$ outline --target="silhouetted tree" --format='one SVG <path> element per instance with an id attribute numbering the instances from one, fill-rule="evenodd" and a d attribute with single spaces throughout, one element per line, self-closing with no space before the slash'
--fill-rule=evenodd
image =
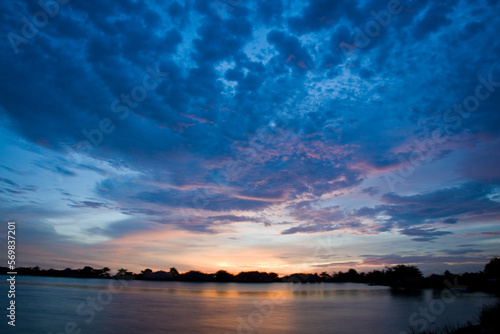
<path id="1" fill-rule="evenodd" d="M 102 270 L 103 276 L 108 277 L 110 277 L 109 271 L 110 273 L 110 268 L 108 267 L 104 267 Z"/>
<path id="2" fill-rule="evenodd" d="M 354 269 L 349 269 L 346 275 L 348 280 L 352 282 L 355 282 L 359 280 L 359 276 L 358 272 Z"/>
<path id="3" fill-rule="evenodd" d="M 237 275 L 235 277 L 235 281 L 240 282 L 274 282 L 277 278 L 277 274 L 273 273 L 268 274 L 267 272 L 250 271 L 248 272 L 241 272 Z"/>
<path id="4" fill-rule="evenodd" d="M 386 279 L 386 275 L 385 271 L 375 270 L 372 271 L 366 274 L 365 279 L 365 280 L 367 283 L 378 284 L 385 284 Z"/>
<path id="5" fill-rule="evenodd" d="M 234 275 L 227 272 L 228 271 L 222 270 L 218 270 L 214 275 L 215 282 L 216 281 L 221 282 L 228 282 L 234 280 Z"/>
<path id="6" fill-rule="evenodd" d="M 175 267 L 170 268 L 170 272 L 160 271 L 154 272 L 150 269 L 145 269 L 138 275 L 121 268 L 113 278 L 120 279 L 174 280 L 189 281 L 210 281 L 233 282 L 306 282 L 311 283 L 328 281 L 329 282 L 347 282 L 368 283 L 406 288 L 422 288 L 447 289 L 450 282 L 465 287 L 470 291 L 481 291 L 500 294 L 500 257 L 493 257 L 485 266 L 483 271 L 473 273 L 453 274 L 447 270 L 441 275 L 432 274 L 424 278 L 418 267 L 411 265 L 399 265 L 388 267 L 384 270 L 376 270 L 366 273 L 359 273 L 354 269 L 350 269 L 346 272 L 334 272 L 331 276 L 326 272 L 310 274 L 297 273 L 279 278 L 277 274 L 257 271 L 241 272 L 236 276 L 222 269 L 213 274 L 208 274 L 193 270 L 186 273 L 180 274 Z M 18 275 L 66 277 L 101 278 L 110 278 L 108 266 L 98 270 L 86 265 L 83 269 L 75 269 L 67 268 L 63 270 L 50 268 L 46 270 L 37 267 L 20 267 L 16 268 Z M 11 269 L 0 266 L 0 275 L 6 275 Z"/>
<path id="7" fill-rule="evenodd" d="M 185 273 L 178 275 L 178 276 L 181 280 L 190 281 L 209 281 L 213 280 L 213 276 L 210 274 L 203 273 L 199 271 L 192 270 Z"/>
<path id="8" fill-rule="evenodd" d="M 332 278 L 331 277 L 326 271 L 324 271 L 319 275 L 321 278 L 321 279 L 326 281 Z"/>
<path id="9" fill-rule="evenodd" d="M 389 285 L 396 287 L 419 287 L 423 280 L 423 276 L 419 268 L 415 266 L 411 265 L 396 265 L 398 266 L 388 267 L 386 271 L 386 275 Z"/>
<path id="10" fill-rule="evenodd" d="M 269 272 L 269 277 L 274 281 L 278 281 L 279 279 L 279 275 L 273 272 L 271 272 L 270 274 Z"/>
<path id="11" fill-rule="evenodd" d="M 120 269 L 119 269 L 117 273 L 114 277 L 120 279 L 133 279 L 135 275 L 134 273 L 127 271 L 127 269 L 122 268 Z"/>
<path id="12" fill-rule="evenodd" d="M 496 279 L 500 279 L 500 257 L 492 257 L 489 263 L 485 265 L 484 270 L 484 272 L 488 278 Z"/>
<path id="13" fill-rule="evenodd" d="M 173 268 L 170 268 L 170 274 L 174 277 L 175 277 L 179 276 L 179 272 L 178 271 L 175 267 L 171 267 Z"/>
<path id="14" fill-rule="evenodd" d="M 294 274 L 286 276 L 281 279 L 284 282 L 302 283 L 311 282 L 316 282 L 320 281 L 320 280 L 319 276 L 310 274 L 298 273 L 294 273 Z"/>
<path id="15" fill-rule="evenodd" d="M 89 266 L 86 266 L 82 269 L 80 269 L 80 272 L 82 276 L 86 277 L 90 277 L 92 273 L 93 269 L 93 268 Z"/>
<path id="16" fill-rule="evenodd" d="M 149 269 L 142 270 L 141 273 L 143 275 L 145 275 L 153 273 L 153 272 L 152 270 L 148 268 Z"/>
<path id="17" fill-rule="evenodd" d="M 153 280 L 169 280 L 173 279 L 173 277 L 169 272 L 161 271 L 156 271 L 158 272 L 151 273 L 147 273 L 141 277 L 139 277 L 139 279 L 144 278 L 144 279 Z"/>
<path id="18" fill-rule="evenodd" d="M 336 273 L 334 272 L 332 277 L 334 281 L 343 282 L 358 282 L 362 279 L 358 273 L 355 269 L 349 269 L 347 273 L 342 273 L 344 272 L 340 271 Z"/>

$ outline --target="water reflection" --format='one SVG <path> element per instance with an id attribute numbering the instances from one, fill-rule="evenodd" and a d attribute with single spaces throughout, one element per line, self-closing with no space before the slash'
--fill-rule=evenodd
<path id="1" fill-rule="evenodd" d="M 141 281 L 127 281 L 127 285 L 119 292 L 113 294 L 108 303 L 102 304 L 91 321 L 85 312 L 77 312 L 80 306 L 97 296 L 108 288 L 109 280 L 26 277 L 20 277 L 18 287 L 19 293 L 17 297 L 19 322 L 16 331 L 20 333 L 62 333 L 68 321 L 77 324 L 81 334 L 92 333 L 148 333 L 253 333 L 398 333 L 408 329 L 410 315 L 429 303 L 436 295 L 432 290 L 416 291 L 395 290 L 385 287 L 346 283 L 342 284 L 230 283 L 149 282 Z M 456 323 L 465 319 L 473 321 L 473 314 L 484 303 L 490 303 L 495 300 L 489 294 L 464 294 L 451 304 L 447 304 L 447 308 L 436 320 L 437 324 Z M 4 328 L 5 324 L 0 324 L 0 333 Z"/>
<path id="2" fill-rule="evenodd" d="M 423 300 L 424 296 L 424 292 L 429 290 L 413 289 L 406 289 L 394 288 L 390 288 L 389 290 L 392 297 L 397 298 L 402 298 L 406 299 L 411 298 L 409 299 Z"/>
<path id="3" fill-rule="evenodd" d="M 282 298 L 324 298 L 334 296 L 341 296 L 346 295 L 357 296 L 361 294 L 371 294 L 390 289 L 382 286 L 376 287 L 370 287 L 363 284 L 335 283 L 319 284 L 299 283 L 209 283 L 187 282 L 159 282 L 127 281 L 127 292 L 132 293 L 141 293 L 189 295 L 208 297 L 241 298 L 239 297 L 262 298 L 274 298 L 278 296 Z M 91 281 L 89 285 L 83 284 L 77 284 L 64 282 L 65 278 L 54 281 L 41 282 L 35 281 L 22 281 L 18 284 L 74 289 L 93 290 L 99 290 L 104 288 L 109 284 L 109 280 L 99 280 L 85 279 Z"/>

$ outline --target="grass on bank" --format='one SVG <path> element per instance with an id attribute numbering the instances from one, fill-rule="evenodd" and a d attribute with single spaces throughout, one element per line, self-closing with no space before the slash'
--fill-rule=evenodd
<path id="1" fill-rule="evenodd" d="M 481 310 L 475 317 L 479 325 L 473 325 L 469 323 L 466 325 L 444 325 L 441 329 L 421 331 L 413 329 L 409 330 L 411 334 L 482 334 L 496 334 L 500 333 L 500 302 L 495 303 L 497 304 L 483 306 Z"/>

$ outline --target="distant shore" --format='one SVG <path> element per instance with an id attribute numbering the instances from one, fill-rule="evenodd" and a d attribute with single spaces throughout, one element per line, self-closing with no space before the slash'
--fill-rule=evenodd
<path id="1" fill-rule="evenodd" d="M 453 274 L 446 270 L 442 275 L 434 274 L 425 277 L 417 267 L 412 265 L 398 265 L 379 270 L 359 273 L 354 269 L 350 269 L 346 272 L 334 272 L 330 274 L 326 272 L 316 273 L 297 273 L 280 277 L 274 272 L 244 271 L 237 274 L 232 274 L 224 270 L 209 274 L 194 270 L 181 273 L 174 267 L 167 271 L 160 270 L 155 272 L 150 269 L 145 269 L 137 274 L 122 268 L 114 275 L 110 275 L 110 268 L 106 267 L 100 269 L 96 269 L 89 266 L 79 269 L 42 269 L 38 267 L 22 267 L 16 268 L 17 275 L 59 277 L 117 279 L 161 281 L 212 282 L 241 282 L 264 283 L 276 282 L 311 283 L 348 282 L 387 286 L 406 291 L 423 288 L 444 289 L 453 289 L 465 291 L 479 291 L 500 294 L 500 257 L 493 257 L 485 266 L 483 271 L 475 273 Z M 0 274 L 7 275 L 11 270 L 6 267 L 0 267 Z"/>

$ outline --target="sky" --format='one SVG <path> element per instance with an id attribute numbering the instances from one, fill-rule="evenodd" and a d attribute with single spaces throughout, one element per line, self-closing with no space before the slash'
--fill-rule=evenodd
<path id="1" fill-rule="evenodd" d="M 416 265 L 425 273 L 480 271 L 492 256 L 500 256 L 500 14 L 500 1 L 365 0 L 263 1 L 222 0 L 208 1 L 94 1 L 45 0 L 0 2 L 0 191 L 1 243 L 5 249 L 7 220 L 17 222 L 17 265 L 60 269 L 86 266 L 122 268 L 137 272 L 145 268 L 237 272 L 244 270 L 274 271 L 281 275 L 296 272 L 368 271 L 398 264 Z"/>

